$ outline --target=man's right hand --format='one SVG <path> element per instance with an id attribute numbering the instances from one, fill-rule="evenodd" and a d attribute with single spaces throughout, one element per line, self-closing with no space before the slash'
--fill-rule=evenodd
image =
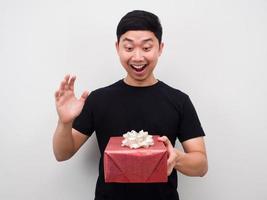
<path id="1" fill-rule="evenodd" d="M 84 91 L 79 100 L 76 98 L 74 92 L 74 83 L 76 78 L 75 76 L 71 77 L 69 76 L 71 75 L 66 75 L 64 79 L 61 83 L 59 88 L 60 89 L 55 92 L 55 94 L 56 107 L 59 118 L 59 121 L 64 124 L 72 123 L 75 118 L 80 114 L 84 105 L 85 101 L 89 94 L 87 91 Z"/>

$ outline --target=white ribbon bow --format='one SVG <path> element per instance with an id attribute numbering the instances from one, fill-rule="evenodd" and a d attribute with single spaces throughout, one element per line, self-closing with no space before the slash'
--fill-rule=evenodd
<path id="1" fill-rule="evenodd" d="M 123 134 L 124 140 L 122 142 L 122 146 L 128 146 L 128 147 L 136 149 L 141 147 L 145 147 L 145 148 L 149 147 L 149 146 L 154 144 L 154 142 L 152 136 L 153 135 L 148 135 L 148 132 L 142 130 L 139 132 L 137 132 L 133 130 L 130 132 L 125 133 L 127 134 Z"/>

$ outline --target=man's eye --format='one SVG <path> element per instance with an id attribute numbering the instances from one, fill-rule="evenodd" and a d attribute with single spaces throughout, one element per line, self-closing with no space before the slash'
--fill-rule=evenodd
<path id="1" fill-rule="evenodd" d="M 125 47 L 126 51 L 132 51 L 134 49 L 131 47 Z"/>
<path id="2" fill-rule="evenodd" d="M 151 47 L 144 47 L 143 50 L 146 51 L 150 51 L 151 49 Z"/>

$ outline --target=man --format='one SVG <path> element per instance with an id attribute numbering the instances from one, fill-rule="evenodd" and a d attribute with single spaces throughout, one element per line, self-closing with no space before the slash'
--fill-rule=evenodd
<path id="1" fill-rule="evenodd" d="M 136 10 L 128 13 L 122 18 L 117 27 L 117 37 L 116 48 L 122 65 L 127 72 L 127 76 L 123 79 L 109 86 L 95 90 L 89 94 L 85 91 L 78 100 L 74 94 L 74 87 L 75 77 L 70 77 L 68 74 L 61 83 L 59 90 L 55 92 L 56 106 L 59 118 L 58 123 L 53 140 L 53 147 L 55 156 L 58 161 L 63 161 L 72 157 L 84 143 L 93 132 L 95 131 L 101 155 L 99 166 L 99 175 L 96 186 L 95 196 L 95 200 L 129 200 L 133 199 L 144 200 L 150 199 L 157 200 L 178 200 L 177 185 L 177 171 L 189 176 L 204 176 L 207 171 L 207 159 L 203 136 L 205 135 L 200 123 L 196 112 L 188 96 L 184 93 L 165 84 L 154 77 L 153 71 L 162 52 L 163 48 L 163 44 L 161 40 L 162 34 L 162 28 L 159 20 L 157 16 L 149 12 Z M 167 170 L 168 178 L 168 183 L 149 183 L 145 184 L 137 183 L 105 183 L 104 179 L 103 160 L 103 154 L 106 146 L 111 136 L 119 136 L 131 130 L 139 131 L 143 130 L 161 135 L 158 140 L 162 141 L 166 145 L 168 152 Z M 174 148 L 177 137 L 182 144 L 184 151 Z"/>

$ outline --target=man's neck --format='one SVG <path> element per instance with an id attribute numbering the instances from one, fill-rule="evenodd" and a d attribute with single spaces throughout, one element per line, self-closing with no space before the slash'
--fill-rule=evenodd
<path id="1" fill-rule="evenodd" d="M 144 80 L 137 80 L 130 78 L 132 77 L 127 76 L 122 80 L 128 85 L 138 87 L 144 87 L 153 85 L 157 83 L 158 81 L 153 75 L 151 78 Z"/>

